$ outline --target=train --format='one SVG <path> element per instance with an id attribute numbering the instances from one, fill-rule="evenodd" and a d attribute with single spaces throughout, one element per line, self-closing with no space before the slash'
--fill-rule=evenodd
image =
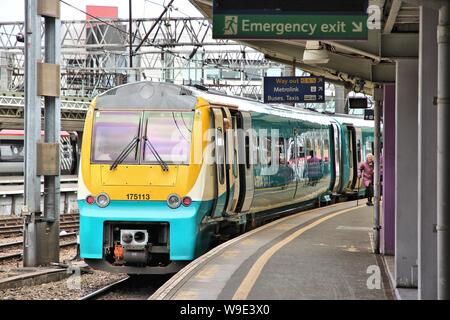
<path id="1" fill-rule="evenodd" d="M 0 132 L 0 175 L 23 175 L 24 171 L 24 130 L 14 130 L 2 129 Z M 78 173 L 78 161 L 79 155 L 78 140 L 78 136 L 76 132 L 72 132 L 62 131 L 60 137 L 60 173 L 63 175 L 72 175 Z M 43 138 L 44 132 L 41 133 Z"/>
<path id="2" fill-rule="evenodd" d="M 264 104 L 255 100 L 230 96 L 199 86 L 183 86 L 167 83 L 142 81 L 116 87 L 101 94 L 93 100 L 87 113 L 81 150 L 78 185 L 78 205 L 80 213 L 80 256 L 93 268 L 107 271 L 134 274 L 162 274 L 173 273 L 221 242 L 283 216 L 289 215 L 301 209 L 352 198 L 363 195 L 364 190 L 357 185 L 358 165 L 374 148 L 374 122 L 352 116 L 326 114 L 279 104 Z"/>

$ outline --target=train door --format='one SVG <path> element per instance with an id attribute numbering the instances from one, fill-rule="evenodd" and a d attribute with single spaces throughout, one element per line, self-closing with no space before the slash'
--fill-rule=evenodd
<path id="1" fill-rule="evenodd" d="M 331 190 L 335 193 L 340 193 L 341 178 L 341 174 L 340 170 L 341 166 L 341 145 L 340 128 L 336 123 L 332 123 L 331 130 L 330 129 L 331 135 L 331 140 L 333 144 L 334 148 L 331 148 L 332 154 L 332 159 L 335 161 L 332 161 L 333 165 L 333 175 L 331 183 Z"/>
<path id="2" fill-rule="evenodd" d="M 227 196 L 227 201 L 225 213 L 229 216 L 237 213 L 235 210 L 238 196 L 234 196 L 239 194 L 239 188 L 238 169 L 236 164 L 235 164 L 237 156 L 237 147 L 235 141 L 235 130 L 236 120 L 233 124 L 233 118 L 229 109 L 229 108 L 224 107 L 222 108 L 224 119 L 225 146 L 226 166 L 225 164 L 226 174 Z"/>
<path id="3" fill-rule="evenodd" d="M 214 192 L 215 196 L 215 204 L 213 212 L 212 217 L 221 217 L 226 209 L 226 205 L 228 200 L 227 192 L 226 169 L 226 153 L 225 138 L 224 119 L 221 108 L 212 108 L 212 112 L 214 127 L 214 141 L 215 145 L 214 151 L 215 157 L 215 168 L 216 166 L 215 175 L 215 188 Z"/>
<path id="4" fill-rule="evenodd" d="M 233 112 L 231 115 L 232 122 L 233 136 L 232 151 L 233 159 L 232 166 L 231 170 L 234 177 L 234 190 L 233 195 L 231 200 L 231 204 L 228 209 L 230 213 L 239 213 L 239 201 L 240 195 L 245 189 L 244 181 L 241 178 L 241 168 L 239 160 L 240 156 L 240 152 L 242 151 L 239 147 L 238 138 L 238 134 L 240 130 L 240 116 L 239 112 Z"/>

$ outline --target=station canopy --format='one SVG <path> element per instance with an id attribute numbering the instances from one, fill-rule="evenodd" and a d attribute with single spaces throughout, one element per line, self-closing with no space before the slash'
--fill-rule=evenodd
<path id="1" fill-rule="evenodd" d="M 375 29 L 369 28 L 367 40 L 320 40 L 321 45 L 328 51 L 329 62 L 325 64 L 307 64 L 303 61 L 304 51 L 308 40 L 284 39 L 273 39 L 269 40 L 251 39 L 236 40 L 263 53 L 267 59 L 291 65 L 295 62 L 296 66 L 317 76 L 323 76 L 329 81 L 344 84 L 351 89 L 357 85 L 367 92 L 371 92 L 375 84 L 390 83 L 395 82 L 395 59 L 417 58 L 419 49 L 419 30 L 420 8 L 413 0 L 369 0 L 366 6 L 375 6 L 380 9 L 379 14 L 372 17 L 379 17 L 379 28 Z M 190 0 L 212 23 L 213 20 L 213 0 Z M 225 10 L 228 2 L 231 10 L 245 1 L 232 1 L 231 2 L 223 1 Z M 260 4 L 267 4 L 269 9 L 272 1 L 261 0 Z M 342 0 L 332 0 L 336 2 L 343 3 Z M 322 6 L 316 10 L 326 10 Z M 310 3 L 317 3 L 321 1 L 310 1 Z M 287 8 L 293 11 L 299 8 Z M 264 9 L 262 5 L 258 9 Z"/>

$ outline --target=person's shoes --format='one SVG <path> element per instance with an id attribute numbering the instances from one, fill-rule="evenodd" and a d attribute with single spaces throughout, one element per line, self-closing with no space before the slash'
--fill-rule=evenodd
<path id="1" fill-rule="evenodd" d="M 374 203 L 370 202 L 365 203 L 368 205 L 366 206 L 373 206 L 373 204 Z"/>

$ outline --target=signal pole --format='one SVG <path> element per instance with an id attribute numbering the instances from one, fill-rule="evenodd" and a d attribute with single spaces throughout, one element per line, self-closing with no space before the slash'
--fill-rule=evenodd
<path id="1" fill-rule="evenodd" d="M 25 75 L 25 150 L 24 205 L 22 212 L 24 219 L 24 251 L 23 266 L 31 267 L 48 265 L 52 262 L 59 262 L 59 223 L 60 201 L 60 166 L 59 162 L 60 118 L 60 6 L 59 0 L 25 0 L 25 58 L 26 62 Z M 41 22 L 43 17 L 45 21 L 45 56 L 42 58 L 41 35 Z M 45 113 L 44 126 L 45 133 L 43 142 L 41 135 L 41 100 L 44 96 L 44 109 Z M 44 176 L 44 196 L 43 211 L 41 208 L 41 176 Z"/>

